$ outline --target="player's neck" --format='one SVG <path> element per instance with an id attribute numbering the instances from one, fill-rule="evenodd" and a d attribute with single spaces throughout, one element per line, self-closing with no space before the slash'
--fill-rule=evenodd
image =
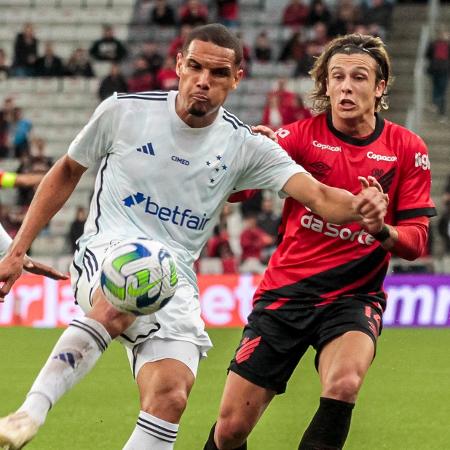
<path id="1" fill-rule="evenodd" d="M 332 119 L 333 127 L 340 132 L 348 136 L 353 138 L 362 139 L 366 138 L 373 133 L 376 127 L 376 116 L 372 114 L 365 116 L 361 116 L 353 118 L 342 118 L 337 115 L 332 114 Z"/>

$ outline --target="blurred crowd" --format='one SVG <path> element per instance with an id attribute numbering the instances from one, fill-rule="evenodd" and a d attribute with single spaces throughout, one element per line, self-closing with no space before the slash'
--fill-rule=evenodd
<path id="1" fill-rule="evenodd" d="M 244 46 L 244 58 L 243 65 L 245 76 L 251 78 L 253 64 L 288 64 L 292 69 L 291 78 L 307 77 L 315 60 L 329 40 L 338 35 L 355 32 L 387 37 L 390 31 L 393 6 L 393 0 L 337 0 L 332 7 L 325 0 L 287 0 L 280 12 L 280 21 L 275 28 L 259 26 L 250 33 L 240 26 L 240 12 L 245 3 L 238 0 L 186 0 L 182 2 L 167 0 L 136 0 L 132 24 L 164 30 L 171 30 L 167 42 L 149 38 L 126 42 L 117 38 L 113 25 L 105 24 L 99 29 L 99 36 L 88 48 L 76 47 L 67 59 L 57 54 L 54 43 L 49 41 L 41 43 L 32 23 L 26 23 L 16 36 L 12 50 L 0 48 L 0 82 L 9 77 L 97 77 L 99 102 L 115 92 L 129 92 L 178 89 L 178 79 L 175 69 L 176 57 L 192 27 L 214 21 L 235 29 Z M 261 192 L 245 202 L 225 205 L 221 220 L 203 253 L 197 270 L 230 273 L 239 271 L 262 272 L 277 243 L 282 201 L 267 192 Z M 45 173 L 54 162 L 46 155 L 45 140 L 33 134 L 33 124 L 12 97 L 5 97 L 0 112 L 0 158 L 17 158 L 17 171 L 21 173 Z M 288 79 L 281 77 L 267 94 L 260 123 L 275 129 L 284 124 L 310 117 L 311 113 L 300 94 L 288 90 Z M 443 29 L 427 49 L 428 71 L 434 87 L 431 106 L 441 118 L 446 118 L 445 92 L 447 88 L 449 69 L 449 34 Z M 11 235 L 16 233 L 34 193 L 32 188 L 17 190 L 15 206 L 0 206 L 0 220 Z M 78 208 L 67 232 L 67 250 L 72 251 L 83 229 L 87 211 L 85 205 Z M 444 200 L 444 211 L 439 220 L 438 231 L 446 246 L 446 251 L 450 256 L 450 177 Z M 109 64 L 107 76 L 99 77 L 96 73 L 96 66 Z M 201 265 L 202 260 L 215 261 L 218 265 Z"/>

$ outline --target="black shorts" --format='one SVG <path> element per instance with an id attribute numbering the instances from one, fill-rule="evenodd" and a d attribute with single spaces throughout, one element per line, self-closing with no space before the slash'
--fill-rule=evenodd
<path id="1" fill-rule="evenodd" d="M 244 329 L 242 339 L 230 364 L 229 369 L 255 384 L 262 387 L 273 390 L 279 394 L 285 391 L 287 382 L 302 357 L 310 345 L 316 349 L 316 369 L 318 365 L 318 358 L 324 345 L 333 339 L 349 331 L 361 331 L 370 336 L 375 346 L 382 327 L 382 310 L 377 298 L 353 296 L 338 299 L 328 304 L 320 306 L 311 305 L 296 309 L 283 307 L 274 310 L 266 308 L 274 303 L 261 300 L 257 302 Z"/>

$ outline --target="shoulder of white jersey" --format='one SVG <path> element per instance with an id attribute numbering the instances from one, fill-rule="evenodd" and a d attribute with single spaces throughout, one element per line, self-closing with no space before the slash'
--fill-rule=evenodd
<path id="1" fill-rule="evenodd" d="M 168 97 L 168 92 L 160 91 L 143 91 L 145 92 L 125 93 L 116 93 L 116 97 L 118 100 L 133 99 L 137 100 L 154 101 L 167 101 Z"/>
<path id="2" fill-rule="evenodd" d="M 225 109 L 223 107 L 222 112 L 222 119 L 226 122 L 230 124 L 235 130 L 240 130 L 238 129 L 244 130 L 251 134 L 252 135 L 256 135 L 256 133 L 254 133 L 249 125 L 244 123 L 235 116 Z"/>

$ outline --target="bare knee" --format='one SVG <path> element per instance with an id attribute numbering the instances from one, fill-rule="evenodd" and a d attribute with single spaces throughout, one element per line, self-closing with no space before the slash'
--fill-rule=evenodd
<path id="1" fill-rule="evenodd" d="M 234 449 L 241 446 L 246 440 L 251 431 L 252 428 L 251 424 L 247 423 L 244 418 L 233 414 L 221 414 L 216 425 L 216 429 L 215 436 L 218 447 L 222 450 Z"/>
<path id="2" fill-rule="evenodd" d="M 173 423 L 178 423 L 187 405 L 188 394 L 185 389 L 173 386 L 165 386 L 155 390 L 141 398 L 141 409 L 148 413 Z"/>
<path id="3" fill-rule="evenodd" d="M 113 339 L 123 333 L 134 321 L 135 317 L 129 314 L 123 313 L 114 308 L 104 297 L 99 288 L 94 295 L 94 305 L 91 311 L 87 315 L 87 316 L 100 322 L 105 328 Z"/>
<path id="4" fill-rule="evenodd" d="M 322 392 L 322 396 L 329 398 L 333 398 L 339 400 L 351 403 L 355 402 L 359 391 L 362 384 L 362 377 L 355 373 L 350 373 L 335 377 L 334 377 L 328 382 L 324 386 Z"/>

